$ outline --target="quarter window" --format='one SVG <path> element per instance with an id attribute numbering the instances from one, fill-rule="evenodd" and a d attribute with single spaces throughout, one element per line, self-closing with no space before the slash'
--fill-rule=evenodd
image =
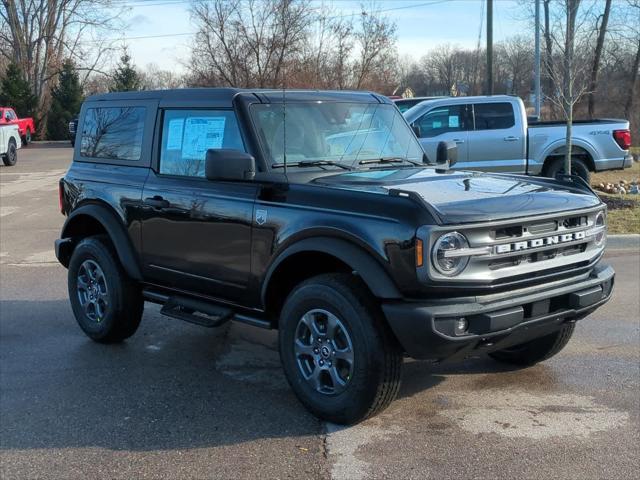
<path id="1" fill-rule="evenodd" d="M 421 138 L 431 138 L 446 133 L 466 130 L 465 119 L 464 115 L 465 109 L 465 105 L 452 105 L 448 106 L 437 107 L 421 117 L 415 122 L 420 128 Z"/>
<path id="2" fill-rule="evenodd" d="M 146 109 L 142 107 L 106 107 L 87 109 L 84 120 L 81 144 L 81 154 L 86 157 L 119 160 L 136 161 L 140 159 L 142 148 L 145 115 Z"/>
<path id="3" fill-rule="evenodd" d="M 505 129 L 515 126 L 515 118 L 513 108 L 510 103 L 483 103 L 483 104 L 474 104 L 475 120 L 475 130 L 482 130 Z"/>
<path id="4" fill-rule="evenodd" d="M 194 110 L 167 110 L 164 114 L 161 149 L 160 166 L 160 174 L 201 177 L 205 177 L 205 157 L 208 149 L 232 149 L 245 151 L 245 149 L 234 112 L 221 110 L 214 111 Z"/>

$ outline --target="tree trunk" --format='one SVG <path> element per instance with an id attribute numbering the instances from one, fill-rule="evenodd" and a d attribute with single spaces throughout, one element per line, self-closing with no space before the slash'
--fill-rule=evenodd
<path id="1" fill-rule="evenodd" d="M 604 42 L 607 30 L 612 0 L 606 0 L 605 6 L 598 32 L 598 36 L 594 56 L 590 80 L 588 99 L 588 113 L 590 118 L 593 118 L 595 114 L 595 95 L 597 87 L 598 75 Z"/>
<path id="2" fill-rule="evenodd" d="M 544 8 L 544 29 L 545 51 L 545 58 L 544 65 L 547 75 L 545 88 L 542 90 L 546 90 L 546 95 L 555 95 L 554 88 L 556 84 L 553 71 L 553 44 L 551 36 L 550 13 L 550 0 L 544 0 L 543 6 Z M 553 111 L 554 109 L 553 103 L 551 107 Z"/>
<path id="3" fill-rule="evenodd" d="M 640 40 L 639 40 L 633 68 L 632 70 L 627 93 L 627 99 L 625 105 L 625 118 L 629 119 L 631 117 L 632 109 L 634 101 L 634 95 L 636 82 L 638 78 L 640 69 Z"/>
<path id="4" fill-rule="evenodd" d="M 566 27 L 564 61 L 564 76 L 562 101 L 565 117 L 567 122 L 566 131 L 566 149 L 564 161 L 564 170 L 566 174 L 571 174 L 572 134 L 572 130 L 574 99 L 573 85 L 575 72 L 574 71 L 574 43 L 576 19 L 580 0 L 566 0 L 566 16 L 567 18 Z"/>

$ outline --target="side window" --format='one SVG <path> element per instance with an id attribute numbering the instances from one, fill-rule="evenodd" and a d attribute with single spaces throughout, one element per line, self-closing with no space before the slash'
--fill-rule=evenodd
<path id="1" fill-rule="evenodd" d="M 162 133 L 160 163 L 160 173 L 173 175 L 205 177 L 205 157 L 208 149 L 228 149 L 245 150 L 235 114 L 232 110 L 165 110 L 164 115 Z"/>
<path id="2" fill-rule="evenodd" d="M 84 120 L 81 142 L 81 154 L 86 157 L 119 160 L 136 161 L 140 159 L 142 147 L 146 107 L 102 107 L 87 109 Z"/>
<path id="3" fill-rule="evenodd" d="M 475 120 L 475 130 L 482 130 L 505 129 L 515 126 L 515 119 L 513 107 L 510 103 L 486 103 L 482 104 L 474 104 Z"/>
<path id="4" fill-rule="evenodd" d="M 9 121 L 13 121 L 17 119 L 16 113 L 11 110 L 7 110 L 8 115 L 9 117 Z"/>
<path id="5" fill-rule="evenodd" d="M 449 106 L 437 107 L 424 115 L 414 122 L 420 127 L 421 134 L 421 138 L 426 138 L 435 137 L 444 133 L 460 131 L 466 130 L 465 119 L 464 115 L 465 109 L 465 105 L 453 105 Z"/>

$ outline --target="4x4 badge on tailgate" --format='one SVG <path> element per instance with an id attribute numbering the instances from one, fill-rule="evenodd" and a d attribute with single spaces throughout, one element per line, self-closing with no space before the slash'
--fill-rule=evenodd
<path id="1" fill-rule="evenodd" d="M 257 224 L 259 225 L 263 225 L 267 220 L 267 211 L 265 210 L 257 209 L 255 215 L 255 219 Z"/>

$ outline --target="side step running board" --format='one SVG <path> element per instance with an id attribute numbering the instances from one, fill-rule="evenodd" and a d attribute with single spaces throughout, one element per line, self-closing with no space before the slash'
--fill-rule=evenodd
<path id="1" fill-rule="evenodd" d="M 218 327 L 230 320 L 233 316 L 234 312 L 230 309 L 183 297 L 170 297 L 162 307 L 160 313 L 164 315 L 182 320 L 205 327 L 210 328 Z"/>
<path id="2" fill-rule="evenodd" d="M 236 312 L 232 308 L 203 300 L 196 299 L 184 296 L 175 295 L 167 295 L 151 289 L 144 289 L 143 293 L 145 300 L 162 305 L 160 313 L 166 316 L 178 319 L 209 328 L 218 327 L 231 320 L 266 329 L 271 329 L 271 322 L 262 318 Z"/>

